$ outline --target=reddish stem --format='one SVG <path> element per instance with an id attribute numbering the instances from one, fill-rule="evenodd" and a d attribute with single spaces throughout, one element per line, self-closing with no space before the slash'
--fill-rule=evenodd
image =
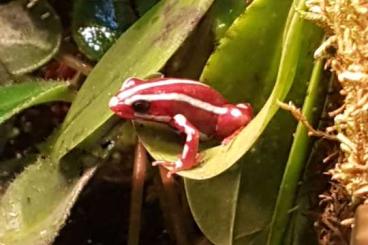
<path id="1" fill-rule="evenodd" d="M 141 214 L 143 194 L 144 182 L 146 173 L 147 163 L 147 156 L 146 151 L 144 147 L 141 142 L 138 142 L 135 152 L 135 158 L 133 170 L 132 181 L 131 206 L 130 207 L 129 229 L 128 236 L 128 245 L 139 245 L 139 238 L 141 222 Z"/>
<path id="2" fill-rule="evenodd" d="M 88 76 L 91 71 L 92 71 L 93 67 L 89 64 L 70 54 L 63 53 L 59 53 L 61 54 L 57 55 L 56 59 L 70 67 L 80 72 L 86 76 Z"/>
<path id="3" fill-rule="evenodd" d="M 185 224 L 183 211 L 179 201 L 178 195 L 175 186 L 175 182 L 173 176 L 169 177 L 167 176 L 168 172 L 164 167 L 159 167 L 161 179 L 164 191 L 164 199 L 163 201 L 166 205 L 162 205 L 168 209 L 162 211 L 168 213 L 168 218 L 169 216 L 172 225 L 172 229 L 178 245 L 187 245 L 191 244 L 188 238 L 188 233 Z"/>

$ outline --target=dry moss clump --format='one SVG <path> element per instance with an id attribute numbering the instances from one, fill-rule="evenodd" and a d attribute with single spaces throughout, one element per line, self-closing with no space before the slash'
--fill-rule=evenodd
<path id="1" fill-rule="evenodd" d="M 336 111 L 331 113 L 334 118 L 335 125 L 326 129 L 328 133 L 334 133 L 340 142 L 341 156 L 339 161 L 334 168 L 330 170 L 331 178 L 346 188 L 347 192 L 351 195 L 353 200 L 368 198 L 368 1 L 358 0 L 308 0 L 306 3 L 309 12 L 306 13 L 306 17 L 313 20 L 325 28 L 329 37 L 317 50 L 315 54 L 316 58 L 327 57 L 326 67 L 330 68 L 337 76 L 342 88 L 340 92 L 345 98 L 342 106 Z"/>
<path id="2" fill-rule="evenodd" d="M 346 195 L 346 200 L 350 200 L 349 205 L 353 211 L 360 203 L 367 203 L 368 193 L 368 0 L 306 0 L 307 11 L 302 15 L 323 27 L 328 37 L 324 43 L 315 51 L 315 58 L 326 58 L 326 67 L 335 73 L 342 88 L 340 93 L 344 98 L 344 102 L 340 108 L 330 114 L 334 119 L 334 125 L 326 129 L 327 135 L 334 135 L 341 145 L 337 163 L 329 172 L 334 183 L 345 190 L 338 193 Z M 341 204 L 330 201 L 321 217 L 338 215 L 335 211 L 339 209 Z M 346 217 L 335 217 L 339 220 L 345 219 L 339 224 L 353 224 L 353 218 Z M 322 199 L 334 200 L 333 195 L 337 194 L 332 189 L 340 189 L 335 186 L 329 191 L 329 197 L 324 196 Z M 353 216 L 353 212 L 349 215 Z"/>

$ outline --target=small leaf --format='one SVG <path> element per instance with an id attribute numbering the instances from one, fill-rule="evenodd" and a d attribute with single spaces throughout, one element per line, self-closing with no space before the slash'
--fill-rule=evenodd
<path id="1" fill-rule="evenodd" d="M 34 81 L 30 81 L 18 84 L 16 84 L 0 87 L 0 124 L 14 115 L 27 108 L 35 105 L 52 101 L 71 101 L 74 95 L 71 90 L 69 90 L 67 82 L 60 82 L 48 81 L 36 80 Z"/>
<path id="2" fill-rule="evenodd" d="M 85 171 L 82 176 L 79 175 L 80 169 L 77 168 L 72 171 L 65 172 L 61 171 L 60 166 L 48 158 L 40 158 L 30 166 L 12 182 L 0 202 L 0 244 L 7 245 L 50 244 L 56 236 L 60 228 L 64 223 L 81 190 L 93 175 L 95 168 L 92 168 Z"/>
<path id="3" fill-rule="evenodd" d="M 37 1 L 34 6 L 29 7 L 32 2 L 25 0 L 15 0 L 8 3 L 0 5 L 0 31 L 1 35 L 0 42 L 0 60 L 6 67 L 9 72 L 16 75 L 23 74 L 37 69 L 51 59 L 57 51 L 59 47 L 61 39 L 61 24 L 59 19 L 52 8 L 46 1 Z"/>
<path id="4" fill-rule="evenodd" d="M 214 0 L 185 0 L 181 1 L 171 0 L 162 1 L 148 12 L 127 31 L 122 35 L 116 43 L 103 57 L 90 74 L 78 94 L 63 124 L 59 135 L 53 148 L 52 156 L 59 159 L 97 130 L 114 115 L 108 107 L 108 102 L 112 95 L 116 93 L 124 80 L 130 76 L 145 77 L 158 71 L 163 67 L 168 60 L 184 41 L 211 5 Z"/>

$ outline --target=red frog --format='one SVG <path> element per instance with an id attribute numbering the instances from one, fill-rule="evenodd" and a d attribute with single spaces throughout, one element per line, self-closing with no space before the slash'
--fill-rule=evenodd
<path id="1" fill-rule="evenodd" d="M 193 168 L 198 162 L 198 148 L 200 136 L 222 140 L 223 143 L 227 143 L 244 127 L 248 124 L 252 117 L 252 107 L 248 104 L 231 104 L 217 91 L 205 84 L 193 80 L 173 78 L 164 78 L 163 77 L 144 80 L 136 78 L 129 78 L 125 81 L 117 94 L 110 99 L 109 106 L 113 112 L 122 118 L 130 120 L 145 120 L 158 122 L 167 124 L 186 136 L 186 141 L 180 158 L 174 162 L 158 161 L 154 162 L 153 165 L 163 165 L 170 168 L 169 175 L 181 170 Z"/>

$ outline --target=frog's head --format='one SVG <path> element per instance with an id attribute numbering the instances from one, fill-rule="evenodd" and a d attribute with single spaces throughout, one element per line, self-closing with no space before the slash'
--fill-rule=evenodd
<path id="1" fill-rule="evenodd" d="M 137 78 L 127 78 L 118 93 L 110 99 L 109 104 L 110 109 L 116 114 L 121 117 L 125 119 L 135 119 L 137 116 L 137 114 L 142 114 L 147 113 L 150 107 L 150 102 L 142 100 L 136 100 L 135 97 L 140 94 L 141 89 L 139 85 L 145 82 Z"/>

